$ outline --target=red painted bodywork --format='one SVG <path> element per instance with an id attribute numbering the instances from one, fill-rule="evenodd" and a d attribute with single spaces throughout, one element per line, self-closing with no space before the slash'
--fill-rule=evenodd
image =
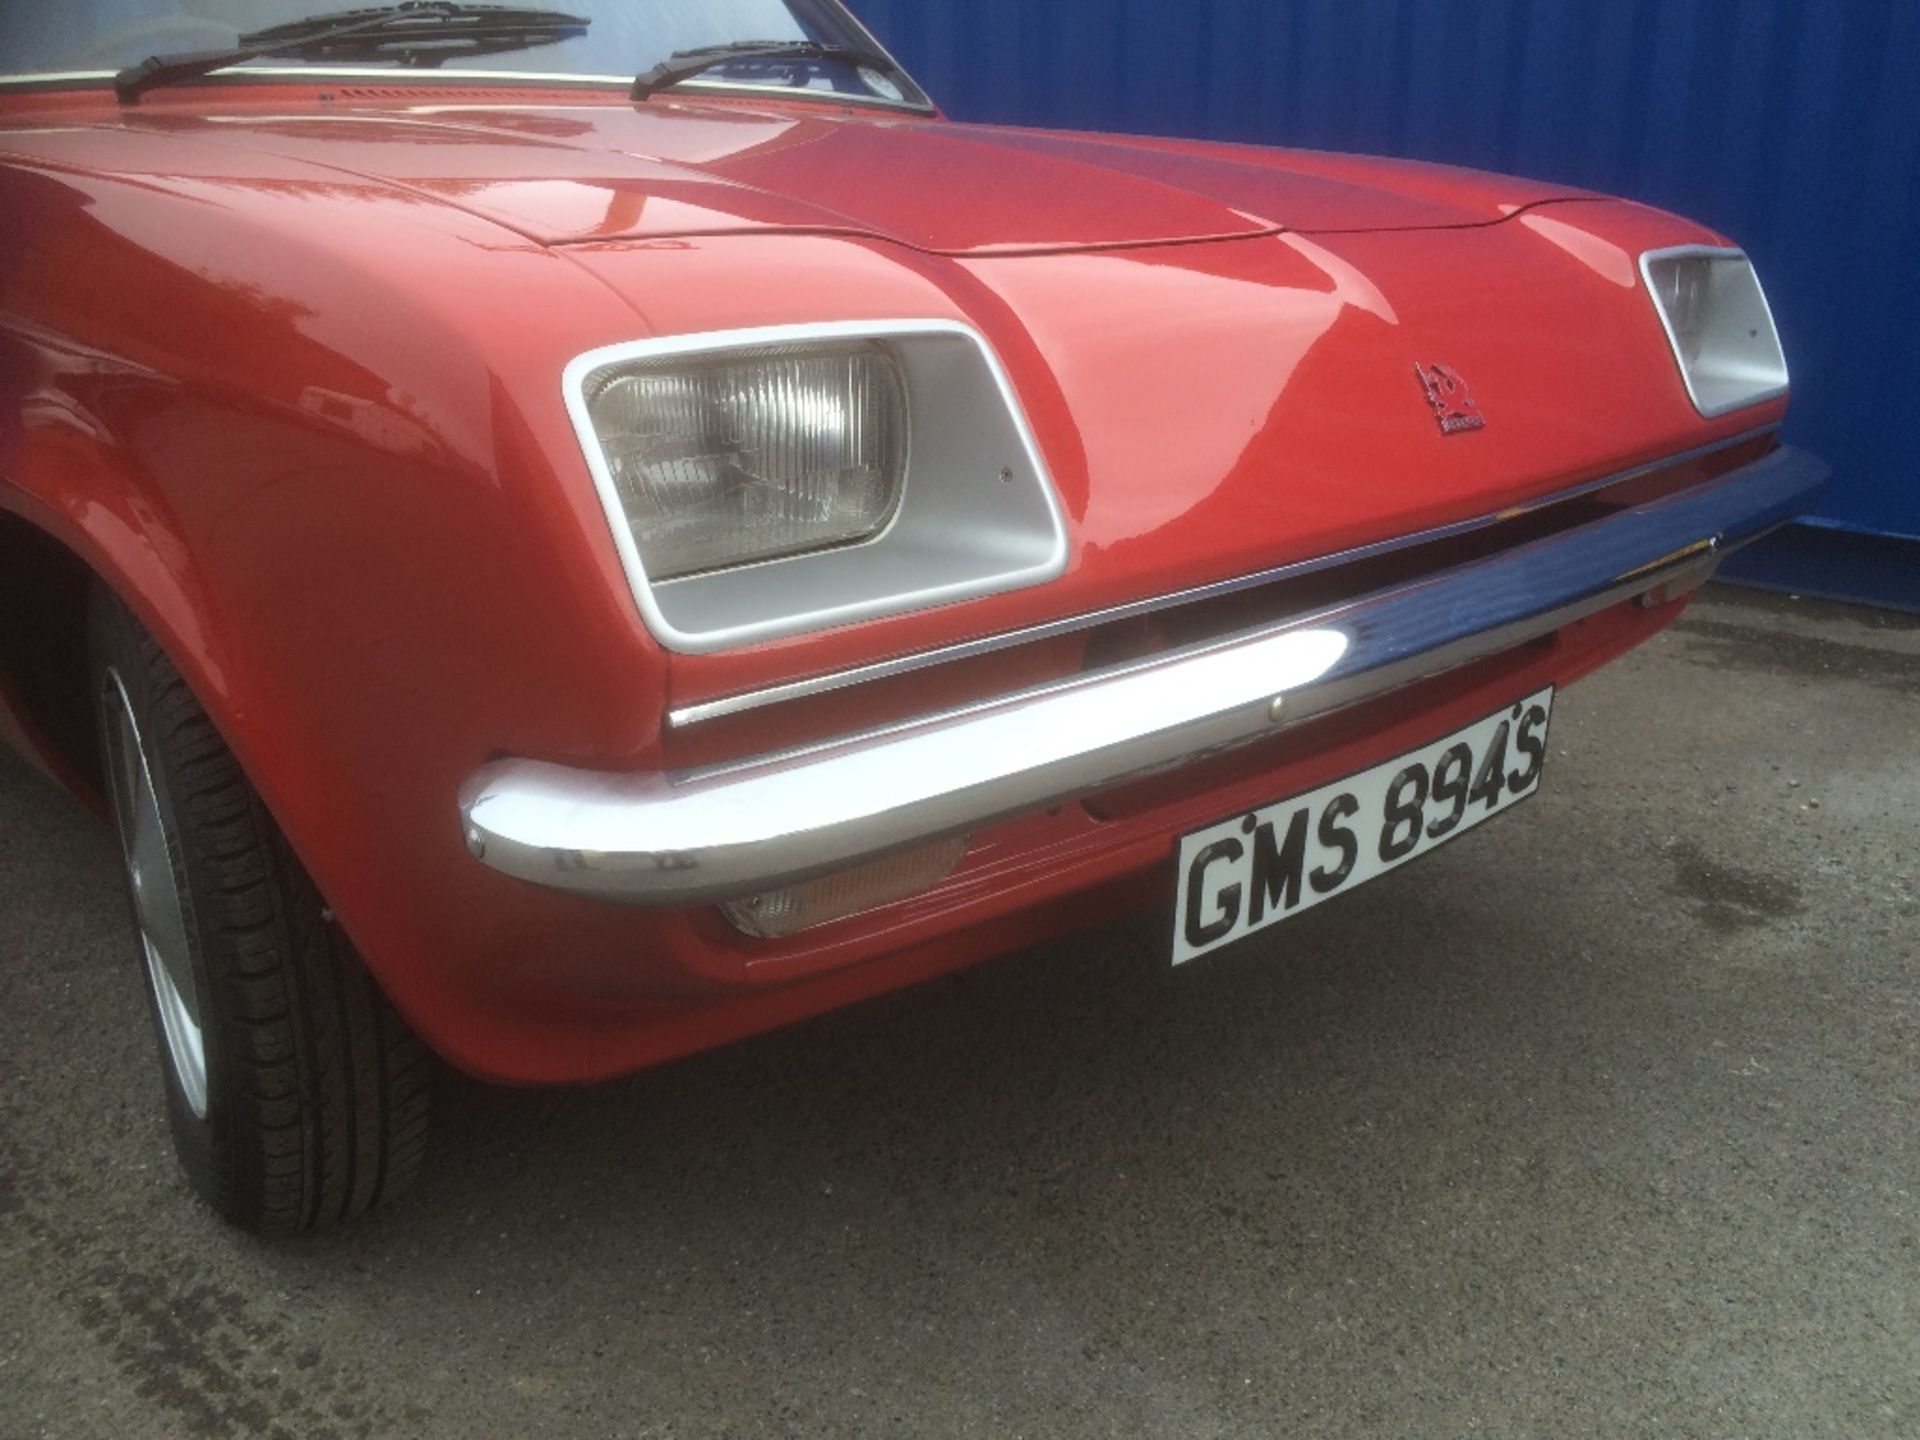
<path id="1" fill-rule="evenodd" d="M 1004 689 L 1081 662 L 1071 642 L 686 735 L 668 735 L 665 709 L 1202 584 L 1469 517 L 1779 422 L 1782 402 L 1708 422 L 1693 410 L 1634 265 L 1639 252 L 1718 238 L 1654 210 L 1511 179 L 1348 157 L 990 130 L 816 103 L 446 88 L 227 85 L 159 92 L 125 113 L 97 90 L 0 97 L 0 503 L 70 548 L 142 615 L 195 688 L 394 1000 L 439 1051 L 470 1072 L 522 1082 L 583 1080 L 629 1070 L 802 1017 L 1039 939 L 1170 886 L 1174 837 L 1235 809 L 1313 786 L 1419 744 L 1544 683 L 1569 681 L 1659 629 L 1674 609 L 1609 611 L 1542 644 L 1203 768 L 1176 790 L 1030 816 L 981 835 L 961 872 L 929 896 L 783 943 L 746 940 L 710 910 L 651 914 L 536 890 L 484 869 L 462 847 L 454 797 L 470 772 L 500 754 L 635 771 L 769 749 L 805 732 Z M 658 335 L 861 318 L 966 319 L 1002 356 L 1050 467 L 1072 530 L 1068 574 L 1032 589 L 710 657 L 668 656 L 639 619 L 561 399 L 560 372 L 583 351 Z M 1467 376 L 1487 428 L 1443 437 L 1414 368 L 1418 361 Z"/>

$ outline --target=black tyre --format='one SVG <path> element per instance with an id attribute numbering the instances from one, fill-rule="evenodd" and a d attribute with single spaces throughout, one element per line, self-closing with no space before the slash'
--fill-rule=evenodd
<path id="1" fill-rule="evenodd" d="M 258 1235 L 287 1235 L 319 1229 L 357 1216 L 401 1191 L 422 1164 L 429 1118 L 434 1062 L 380 992 L 225 744 L 173 665 L 118 599 L 101 590 L 92 608 L 91 635 L 105 782 L 125 854 L 142 967 L 160 1045 L 168 1112 L 177 1151 L 191 1184 L 224 1219 Z"/>

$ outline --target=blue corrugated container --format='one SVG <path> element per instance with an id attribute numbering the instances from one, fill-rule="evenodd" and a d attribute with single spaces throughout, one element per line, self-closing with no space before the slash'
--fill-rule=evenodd
<path id="1" fill-rule="evenodd" d="M 866 21 L 958 119 L 1173 135 L 1399 155 L 1526 174 L 1640 199 L 1700 219 L 1742 242 L 1762 269 L 1795 373 L 1791 438 L 1833 461 L 1837 478 L 1813 530 L 1847 531 L 1834 543 L 1805 532 L 1765 561 L 1785 584 L 1859 594 L 1920 606 L 1920 203 L 1920 0 L 1104 0 L 854 0 Z M 1831 575 L 1793 568 L 1821 556 Z"/>

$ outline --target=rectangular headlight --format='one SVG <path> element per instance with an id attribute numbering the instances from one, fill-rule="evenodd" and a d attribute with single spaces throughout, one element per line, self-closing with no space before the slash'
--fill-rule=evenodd
<path id="1" fill-rule="evenodd" d="M 1774 321 L 1755 270 L 1745 254 L 1737 250 L 1690 247 L 1649 253 L 1642 260 L 1643 275 L 1666 330 L 1693 403 L 1703 416 L 1712 418 L 1780 396 L 1788 390 L 1788 370 Z"/>
<path id="2" fill-rule="evenodd" d="M 585 396 L 592 424 L 648 577 L 656 582 L 856 543 L 884 531 L 899 508 L 905 481 L 908 434 L 906 385 L 901 366 L 883 342 L 857 341 L 841 344 L 775 347 L 639 362 L 607 370 L 594 378 Z"/>
<path id="3" fill-rule="evenodd" d="M 561 377 L 566 406 L 639 612 L 658 643 L 679 654 L 707 654 L 1045 583 L 1066 570 L 1069 552 L 1064 513 L 1010 380 L 983 336 L 964 321 L 903 319 L 813 323 L 663 336 L 607 346 L 576 357 Z"/>

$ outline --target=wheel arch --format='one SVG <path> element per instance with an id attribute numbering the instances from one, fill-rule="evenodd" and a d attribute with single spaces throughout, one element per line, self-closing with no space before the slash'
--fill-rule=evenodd
<path id="1" fill-rule="evenodd" d="M 88 671 L 88 596 L 95 582 L 94 573 L 76 553 L 14 514 L 0 510 L 0 731 L 29 761 L 97 812 L 103 809 L 99 780 L 99 751 Z"/>
<path id="2" fill-rule="evenodd" d="M 69 454 L 58 477 L 38 476 L 39 488 L 14 487 L 0 476 L 0 740 L 9 740 L 32 763 L 95 812 L 105 814 L 89 643 L 89 606 L 92 590 L 102 586 L 120 598 L 152 633 L 231 744 L 230 668 L 222 656 L 212 615 L 198 597 L 189 555 L 147 487 L 137 485 L 103 452 L 78 465 Z"/>

